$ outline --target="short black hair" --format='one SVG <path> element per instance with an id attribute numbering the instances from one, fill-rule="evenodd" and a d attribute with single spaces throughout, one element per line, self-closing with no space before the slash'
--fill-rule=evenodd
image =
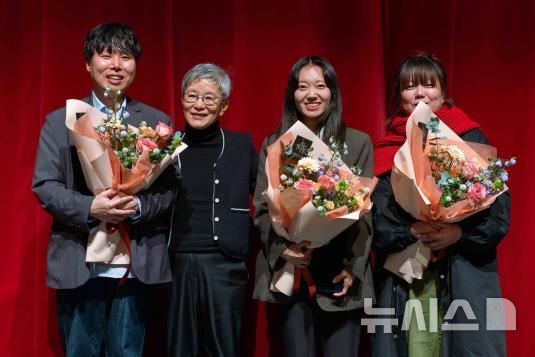
<path id="1" fill-rule="evenodd" d="M 91 29 L 87 35 L 84 44 L 84 55 L 86 63 L 90 63 L 91 59 L 95 53 L 99 54 L 106 50 L 110 52 L 114 49 L 122 53 L 131 54 L 137 62 L 141 54 L 141 46 L 138 39 L 130 28 L 123 24 L 119 23 L 109 23 L 107 24 L 100 24 Z"/>
<path id="2" fill-rule="evenodd" d="M 426 52 L 421 52 L 415 55 L 406 57 L 399 65 L 396 70 L 394 80 L 394 89 L 392 101 L 392 112 L 398 111 L 401 103 L 401 94 L 405 89 L 409 87 L 409 82 L 416 86 L 422 84 L 429 83 L 435 87 L 439 87 L 443 95 L 446 96 L 447 86 L 447 73 L 444 67 L 440 62 L 436 56 Z M 450 101 L 446 101 L 445 104 L 451 106 Z"/>

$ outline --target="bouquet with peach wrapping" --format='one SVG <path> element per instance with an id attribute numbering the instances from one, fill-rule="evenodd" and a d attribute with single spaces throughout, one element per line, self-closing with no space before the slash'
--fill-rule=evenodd
<path id="1" fill-rule="evenodd" d="M 422 221 L 458 222 L 490 206 L 498 196 L 507 190 L 508 175 L 504 168 L 515 164 L 515 158 L 505 161 L 496 158 L 496 149 L 491 146 L 464 141 L 435 115 L 425 103 L 420 102 L 406 122 L 406 140 L 395 156 L 391 176 L 391 182 L 396 202 L 416 219 Z M 418 241 L 401 252 L 390 254 L 385 263 L 385 267 L 410 283 L 415 278 L 420 279 L 432 256 L 430 249 Z"/>
<path id="2" fill-rule="evenodd" d="M 268 188 L 263 194 L 267 201 L 273 229 L 280 236 L 294 243 L 309 241 L 311 249 L 323 246 L 359 219 L 361 215 L 369 211 L 372 205 L 370 197 L 377 180 L 358 176 L 358 170 L 348 168 L 341 160 L 340 152 L 347 149 L 343 144 L 335 143 L 332 139 L 330 148 L 302 123 L 298 121 L 284 134 L 268 147 L 265 170 L 268 178 Z M 294 266 L 288 263 L 274 274 L 271 289 L 292 296 L 294 280 Z"/>
<path id="3" fill-rule="evenodd" d="M 161 122 L 154 130 L 142 122 L 139 129 L 129 125 L 125 121 L 116 117 L 116 112 L 108 116 L 85 102 L 77 100 L 68 100 L 66 107 L 66 125 L 77 151 L 88 188 L 96 195 L 110 187 L 128 194 L 134 194 L 149 187 L 180 152 L 187 147 L 181 141 L 181 134 L 176 132 L 173 137 L 173 129 Z M 110 229 L 109 225 L 102 223 L 90 230 L 86 256 L 86 261 L 110 264 L 130 264 L 128 244 L 123 237 L 124 233 L 119 229 Z"/>

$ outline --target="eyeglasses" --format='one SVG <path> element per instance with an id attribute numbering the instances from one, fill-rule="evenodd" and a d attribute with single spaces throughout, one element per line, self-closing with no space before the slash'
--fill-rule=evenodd
<path id="1" fill-rule="evenodd" d="M 186 93 L 183 97 L 184 101 L 189 104 L 196 103 L 200 97 L 202 101 L 205 105 L 210 106 L 217 104 L 222 98 L 211 95 L 210 94 L 206 95 L 198 95 L 194 93 Z"/>

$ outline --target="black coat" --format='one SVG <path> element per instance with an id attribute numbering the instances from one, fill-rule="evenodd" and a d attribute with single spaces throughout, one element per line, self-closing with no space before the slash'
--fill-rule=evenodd
<path id="1" fill-rule="evenodd" d="M 436 263 L 435 268 L 439 278 L 439 307 L 444 315 L 454 300 L 467 300 L 478 321 L 466 319 L 462 310 L 457 310 L 449 324 L 468 323 L 478 322 L 479 331 L 453 331 L 446 330 L 442 331 L 443 356 L 461 356 L 465 357 L 486 356 L 505 356 L 505 335 L 503 331 L 486 331 L 486 320 L 487 298 L 500 298 L 501 294 L 497 271 L 496 248 L 508 231 L 509 225 L 510 195 L 506 192 L 497 198 L 489 208 L 458 222 L 462 230 L 462 236 L 458 242 L 447 248 L 447 253 L 445 258 Z M 382 268 L 388 254 L 402 250 L 417 240 L 409 234 L 410 223 L 416 221 L 396 203 L 391 189 L 390 172 L 381 176 L 373 195 L 375 236 L 374 245 L 377 257 L 377 266 L 374 276 L 378 308 L 395 308 L 395 317 L 399 325 L 392 327 L 392 333 L 384 333 L 381 326 L 373 336 L 373 357 L 408 356 L 406 332 L 401 330 L 405 307 L 408 297 L 409 284 L 392 273 Z M 488 143 L 480 130 L 474 129 L 461 136 L 463 140 L 482 143 Z"/>
<path id="2" fill-rule="evenodd" d="M 53 216 L 47 259 L 47 286 L 56 289 L 73 289 L 83 284 L 89 279 L 90 273 L 86 259 L 86 250 L 89 228 L 88 224 L 89 212 L 94 196 L 87 187 L 77 154 L 65 124 L 65 107 L 48 114 L 40 136 L 32 185 L 32 189 L 44 209 Z M 171 278 L 166 242 L 169 230 L 171 210 L 177 194 L 178 186 L 178 175 L 171 164 L 148 189 L 135 195 L 141 200 L 141 215 L 131 222 L 131 259 L 132 269 L 136 277 L 144 283 L 150 284 L 168 282 Z M 126 110 L 131 114 L 126 121 L 137 127 L 142 120 L 154 128 L 160 121 L 171 125 L 169 117 L 156 109 L 127 98 Z M 83 98 L 85 102 L 90 103 L 89 98 Z"/>

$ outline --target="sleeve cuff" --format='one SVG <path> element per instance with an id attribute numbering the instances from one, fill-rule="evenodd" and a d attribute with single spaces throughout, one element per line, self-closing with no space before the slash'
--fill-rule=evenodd
<path id="1" fill-rule="evenodd" d="M 136 212 L 129 215 L 129 217 L 131 220 L 135 220 L 139 219 L 141 215 L 142 205 L 141 200 L 136 196 L 134 196 L 137 202 L 137 208 Z"/>

